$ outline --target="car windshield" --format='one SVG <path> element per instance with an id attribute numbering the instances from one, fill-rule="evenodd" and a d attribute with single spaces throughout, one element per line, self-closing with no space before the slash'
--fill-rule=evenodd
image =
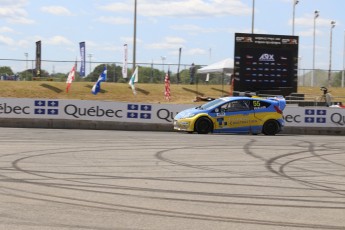
<path id="1" fill-rule="evenodd" d="M 196 108 L 203 110 L 208 110 L 216 107 L 224 103 L 225 101 L 221 98 L 214 100 L 204 104 Z"/>

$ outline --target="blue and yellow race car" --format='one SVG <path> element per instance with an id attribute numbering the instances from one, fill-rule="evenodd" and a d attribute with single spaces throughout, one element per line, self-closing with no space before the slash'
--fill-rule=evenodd
<path id="1" fill-rule="evenodd" d="M 263 98 L 255 97 L 223 97 L 214 100 L 202 105 L 179 112 L 174 118 L 174 130 L 179 131 L 183 131 L 191 133 L 196 132 L 200 134 L 215 133 L 247 133 L 258 134 L 262 133 L 266 135 L 274 135 L 280 132 L 284 126 L 283 111 L 286 105 L 286 100 L 282 97 Z"/>

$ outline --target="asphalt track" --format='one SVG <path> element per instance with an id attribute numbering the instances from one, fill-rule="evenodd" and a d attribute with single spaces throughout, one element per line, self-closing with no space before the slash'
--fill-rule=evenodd
<path id="1" fill-rule="evenodd" d="M 345 229 L 345 144 L 343 136 L 331 136 L 279 135 L 275 136 L 249 135 L 197 135 L 169 132 L 153 132 L 41 129 L 0 128 L 0 229 L 58 230 L 63 229 L 116 229 L 125 230 L 158 229 L 198 229 L 272 230 L 289 229 Z"/>

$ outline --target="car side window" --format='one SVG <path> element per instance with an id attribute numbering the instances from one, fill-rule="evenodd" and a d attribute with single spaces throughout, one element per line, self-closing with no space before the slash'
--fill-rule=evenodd
<path id="1" fill-rule="evenodd" d="M 245 100 L 238 100 L 230 102 L 229 101 L 226 111 L 228 112 L 241 111 L 245 111 L 250 110 L 250 106 L 249 101 Z"/>

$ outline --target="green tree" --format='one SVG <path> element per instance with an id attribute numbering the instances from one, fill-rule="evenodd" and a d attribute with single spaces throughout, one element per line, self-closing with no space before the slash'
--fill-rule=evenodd
<path id="1" fill-rule="evenodd" d="M 336 73 L 335 72 L 334 77 L 332 81 L 332 86 L 335 87 L 339 87 L 341 86 L 342 76 L 342 71 L 340 71 Z"/>
<path id="2" fill-rule="evenodd" d="M 7 66 L 4 66 L 0 67 L 0 75 L 2 76 L 3 75 L 7 75 L 5 74 L 9 75 L 13 75 L 14 74 L 11 68 Z"/>

